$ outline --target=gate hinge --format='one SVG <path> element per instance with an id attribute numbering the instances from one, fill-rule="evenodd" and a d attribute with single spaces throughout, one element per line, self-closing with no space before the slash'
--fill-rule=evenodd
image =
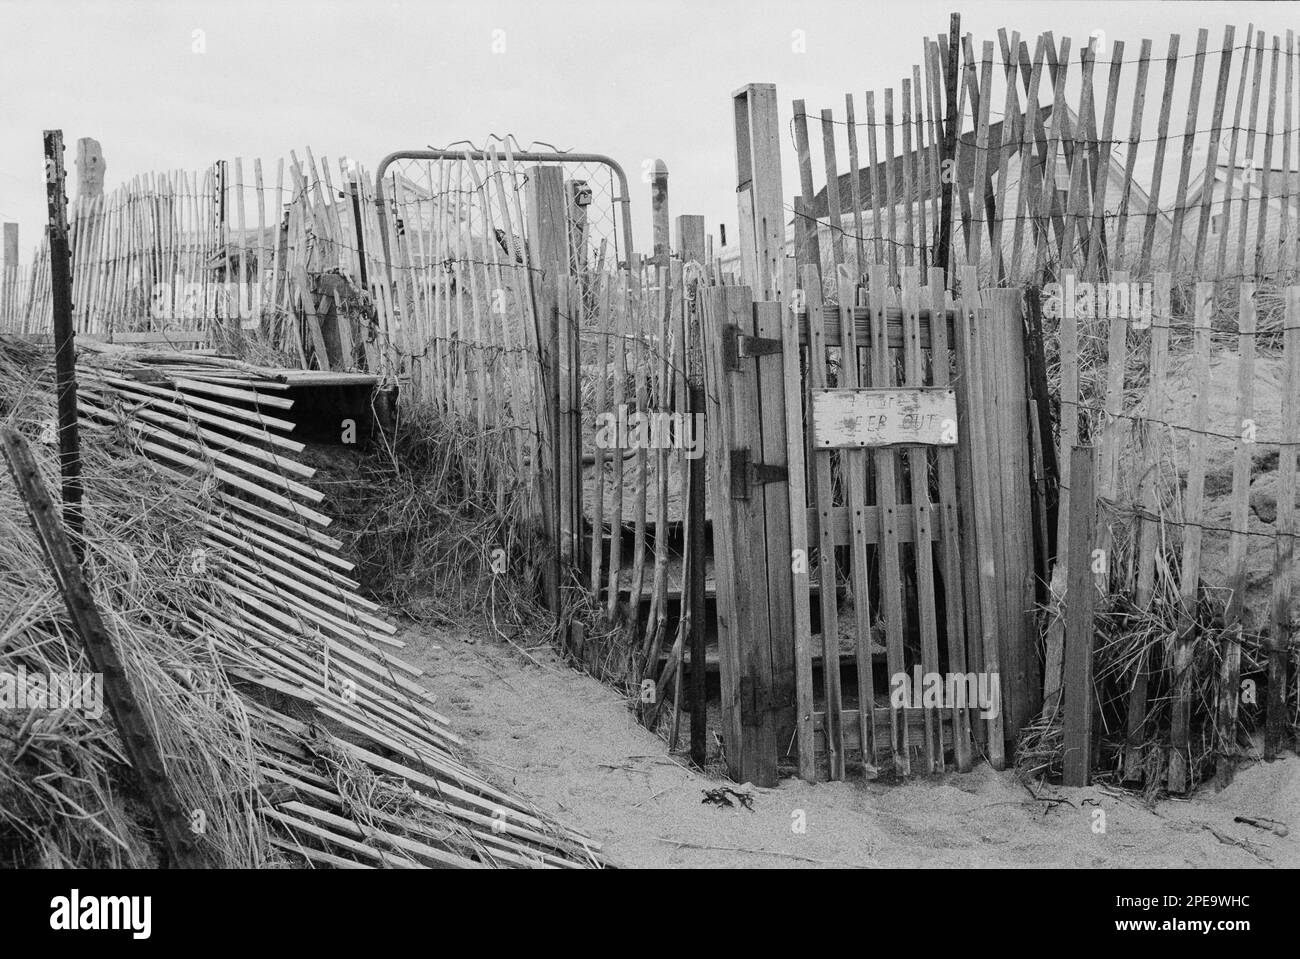
<path id="1" fill-rule="evenodd" d="M 759 337 L 742 333 L 739 326 L 735 324 L 726 324 L 722 330 L 722 347 L 724 368 L 729 371 L 738 371 L 742 369 L 740 359 L 765 355 L 780 354 L 782 347 L 782 339 Z"/>
<path id="2" fill-rule="evenodd" d="M 775 482 L 783 482 L 788 480 L 788 472 L 785 466 L 763 464 L 753 462 L 748 448 L 730 451 L 731 494 L 733 498 L 744 500 L 749 498 L 751 486 Z"/>

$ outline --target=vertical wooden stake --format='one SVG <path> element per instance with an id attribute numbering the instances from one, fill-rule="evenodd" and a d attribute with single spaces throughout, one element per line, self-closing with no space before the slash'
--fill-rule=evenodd
<path id="1" fill-rule="evenodd" d="M 1296 576 L 1295 563 L 1297 463 L 1295 446 L 1282 446 L 1278 470 L 1276 558 L 1273 575 L 1271 639 L 1269 646 L 1267 708 L 1265 738 L 1265 760 L 1275 760 L 1283 741 L 1286 707 L 1287 666 L 1292 615 L 1291 596 Z M 1293 286 L 1286 289 L 1285 310 L 1284 357 L 1285 375 L 1282 437 L 1290 443 L 1300 434 L 1300 351 L 1300 287 Z"/>
<path id="2" fill-rule="evenodd" d="M 1085 786 L 1089 784 L 1093 726 L 1093 660 L 1095 585 L 1091 569 L 1095 514 L 1093 448 L 1076 446 L 1071 449 L 1071 480 L 1069 548 L 1065 556 L 1068 572 L 1066 599 L 1064 718 L 1064 786 Z"/>
<path id="3" fill-rule="evenodd" d="M 663 160 L 655 160 L 652 184 L 653 264 L 666 267 L 671 247 L 668 196 L 668 170 Z"/>
<path id="4" fill-rule="evenodd" d="M 959 62 L 960 15 L 954 12 L 950 17 L 950 24 L 947 48 L 947 61 L 944 79 L 945 87 L 945 126 L 941 168 L 942 192 L 939 243 L 935 263 L 944 270 L 945 282 L 949 280 L 949 267 L 953 213 L 953 190 L 957 172 L 954 160 L 958 131 L 957 100 L 957 77 Z"/>
<path id="5" fill-rule="evenodd" d="M 707 758 L 706 648 L 705 579 L 705 460 L 701 455 L 690 461 L 689 502 L 689 564 L 691 572 L 688 586 L 691 623 L 690 638 L 690 732 L 692 760 L 702 766 Z M 700 349 L 693 345 L 687 352 L 698 359 L 689 371 L 689 416 L 697 417 L 694 427 L 697 443 L 706 435 L 698 429 L 705 414 L 705 396 L 703 371 L 698 361 Z M 666 536 L 666 530 L 656 529 L 656 537 Z M 699 328 L 696 324 L 694 331 L 698 339 Z"/>
<path id="6" fill-rule="evenodd" d="M 83 491 L 77 415 L 77 391 L 71 293 L 71 269 L 66 215 L 65 174 L 63 161 L 64 149 L 61 130 L 46 130 L 44 134 L 44 147 L 48 214 L 49 218 L 48 235 L 58 411 L 58 431 L 64 522 L 71 534 L 72 550 L 79 564 L 83 552 L 81 505 Z"/>

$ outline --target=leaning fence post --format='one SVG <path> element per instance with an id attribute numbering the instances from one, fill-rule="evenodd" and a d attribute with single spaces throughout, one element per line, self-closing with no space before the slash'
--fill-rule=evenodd
<path id="1" fill-rule="evenodd" d="M 189 832 L 187 816 L 166 773 L 158 743 L 137 701 L 123 664 L 83 578 L 80 562 L 75 556 L 26 441 L 15 429 L 4 429 L 0 431 L 0 444 L 53 578 L 63 598 L 69 617 L 95 670 L 103 676 L 104 692 L 131 767 L 135 770 L 169 854 L 171 868 L 198 868 L 208 864 Z"/>

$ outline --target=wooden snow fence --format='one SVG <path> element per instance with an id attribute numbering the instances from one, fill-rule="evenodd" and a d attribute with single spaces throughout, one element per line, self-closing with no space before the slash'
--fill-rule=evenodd
<path id="1" fill-rule="evenodd" d="M 258 748 L 256 757 L 273 845 L 312 864 L 345 867 L 581 866 L 602 864 L 598 845 L 551 822 L 528 803 L 492 785 L 462 760 L 462 743 L 418 681 L 421 672 L 392 653 L 404 645 L 378 605 L 361 597 L 339 540 L 327 532 L 332 519 L 318 508 L 324 496 L 310 484 L 313 470 L 294 459 L 304 445 L 292 437 L 291 400 L 284 395 L 298 374 L 210 357 L 102 347 L 82 354 L 78 367 L 81 420 L 86 431 L 110 430 L 210 508 L 202 546 L 191 558 L 211 589 L 195 595 L 186 627 L 196 641 L 213 644 L 233 681 L 244 690 Z M 364 797 L 371 788 L 392 800 L 371 808 Z"/>
<path id="2" fill-rule="evenodd" d="M 1300 191 L 1295 38 L 1226 26 L 1218 43 L 1202 28 L 1190 45 L 1171 35 L 1166 55 L 1140 44 L 999 30 L 995 41 L 976 42 L 954 15 L 947 33 L 923 40 L 920 61 L 895 87 L 845 97 L 843 113 L 794 100 L 791 125 L 780 122 L 772 84 L 750 84 L 734 95 L 740 247 L 717 266 L 725 284 L 748 286 L 754 300 L 800 311 L 858 309 L 877 292 L 906 316 L 905 290 L 926 291 L 933 268 L 954 301 L 980 304 L 959 311 L 981 337 L 980 308 L 1019 301 L 1026 309 L 952 372 L 960 406 L 957 460 L 984 420 L 980 446 L 1011 444 L 990 460 L 991 506 L 1011 520 L 991 554 L 998 582 L 963 594 L 967 633 L 987 628 L 981 601 L 994 602 L 1002 656 L 1005 735 L 1058 722 L 1065 701 L 1072 781 L 1098 768 L 1102 737 L 1115 741 L 1113 706 L 1092 716 L 1088 690 L 1128 677 L 1120 772 L 1183 791 L 1211 755 L 1226 777 L 1238 752 L 1239 670 L 1268 679 L 1264 755 L 1275 756 L 1285 738 L 1287 698 L 1293 696 L 1294 424 L 1289 285 L 1300 271 Z M 797 721 L 779 724 L 780 751 L 811 776 L 810 740 L 836 777 L 849 755 L 872 767 L 880 744 L 898 744 L 911 726 L 847 709 L 831 670 L 815 698 L 804 659 L 818 660 L 817 620 L 842 614 L 830 588 L 852 589 L 853 564 L 799 570 L 799 552 L 842 548 L 810 519 L 800 531 L 798 497 L 834 504 L 867 452 L 847 446 L 832 453 L 807 444 L 805 488 L 789 476 L 797 597 L 811 574 L 814 602 L 793 612 L 794 680 Z M 1151 650 L 1117 667 L 1115 643 L 1095 651 L 1102 623 L 1115 623 L 1114 602 L 1128 591 L 1148 624 L 1173 615 L 1167 653 L 1152 665 Z M 1219 532 L 1228 538 L 1226 632 L 1217 687 L 1204 682 L 1205 644 L 1219 642 L 1203 623 L 1205 546 Z M 1265 439 L 1245 429 L 1255 399 L 1248 381 L 1261 334 L 1282 354 L 1284 393 L 1275 430 Z M 830 401 L 807 393 L 806 375 L 841 390 L 874 374 L 833 360 L 787 369 L 786 404 L 800 396 L 802 418 L 787 416 L 790 438 Z M 1237 421 L 1215 429 L 1207 402 L 1215 336 L 1231 336 L 1238 347 Z M 1252 443 L 1280 449 L 1276 518 L 1254 529 Z M 1205 443 L 1216 436 L 1234 444 L 1230 519 L 1214 515 Z M 1266 615 L 1243 609 L 1251 556 L 1261 537 L 1276 548 Z M 1108 323 L 1043 313 L 1049 296 L 1073 302 L 1068 283 L 1095 294 Z M 874 629 L 890 630 L 890 590 L 845 633 L 846 645 L 865 648 Z M 1180 416 L 1146 412 L 1166 404 L 1169 377 L 1186 365 L 1194 393 Z M 800 189 L 788 204 L 781 194 L 781 131 L 790 129 Z M 958 508 L 964 550 L 967 526 L 988 513 L 961 481 Z M 1075 501 L 1068 476 L 1091 447 L 1092 492 Z M 916 730 L 927 746 L 926 768 L 939 758 L 933 715 L 921 715 Z M 932 665 L 934 626 L 921 617 L 917 658 Z M 1156 316 L 1181 315 L 1172 341 L 1169 322 L 1132 323 L 1154 296 Z M 771 709 L 789 709 L 786 675 L 771 675 Z M 1066 583 L 1088 579 L 1099 592 L 1070 604 Z M 938 564 L 906 587 L 925 597 Z M 900 355 L 891 383 L 909 383 L 908 357 Z M 780 536 L 767 544 L 767 569 L 776 565 Z M 1224 329 L 1218 317 L 1235 311 L 1242 325 Z M 839 334 L 840 320 L 830 313 L 824 338 Z M 785 625 L 760 635 L 785 644 Z M 1077 538 L 1096 539 L 1087 552 L 1075 552 Z M 760 672 L 785 654 L 770 648 Z M 1188 103 L 1186 121 L 1173 116 L 1175 103 Z M 905 756 L 890 751 L 891 764 L 905 770 Z M 858 655 L 856 682 L 870 678 Z M 732 650 L 733 674 L 747 660 Z"/>
<path id="3" fill-rule="evenodd" d="M 1129 309 L 1115 309 L 1105 284 L 1085 284 L 1067 270 L 1050 312 L 1059 317 L 1061 378 L 1061 500 L 1052 614 L 1046 632 L 1044 699 L 1051 706 L 1065 688 L 1066 782 L 1085 783 L 1098 768 L 1097 741 L 1103 732 L 1082 699 L 1071 708 L 1069 695 L 1082 677 L 1072 673 L 1070 647 L 1082 663 L 1100 643 L 1101 619 L 1077 614 L 1117 595 L 1132 596 L 1133 633 L 1160 627 L 1159 640 L 1136 647 L 1118 685 L 1128 690 L 1126 708 L 1111 736 L 1125 740 L 1114 769 L 1124 781 L 1154 783 L 1181 794 L 1198 784 L 1212 763 L 1219 783 L 1227 783 L 1243 753 L 1238 720 L 1245 706 L 1262 706 L 1264 758 L 1273 759 L 1286 742 L 1293 687 L 1297 449 L 1300 445 L 1300 288 L 1285 287 L 1281 327 L 1264 334 L 1258 325 L 1259 292 L 1253 283 L 1241 283 L 1235 304 L 1218 304 L 1219 283 L 1199 282 L 1187 299 L 1172 297 L 1171 274 L 1161 272 Z M 1260 406 L 1258 363 L 1275 361 L 1279 409 Z M 1261 513 L 1259 478 L 1276 450 L 1275 517 Z M 1206 549 L 1226 542 L 1226 567 L 1214 570 L 1205 560 Z M 1186 401 L 1176 403 L 1169 394 L 1175 361 Z M 1267 595 L 1254 609 L 1247 605 L 1247 594 L 1262 578 Z M 1227 382 L 1216 381 L 1212 370 L 1224 363 L 1233 374 Z M 1075 477 L 1071 463 L 1090 463 L 1091 476 Z M 1249 667 L 1248 686 L 1265 688 L 1259 699 L 1242 692 Z M 1231 402 L 1215 401 L 1222 390 L 1235 390 Z M 1173 360 L 1173 342 L 1183 347 L 1181 360 Z M 1226 341 L 1222 352 L 1212 348 L 1215 337 Z M 1258 662 L 1243 664 L 1244 648 Z M 1168 707 L 1151 718 L 1155 703 Z"/>
<path id="4" fill-rule="evenodd" d="M 80 338 L 183 349 L 214 346 L 319 370 L 364 370 L 381 374 L 396 337 L 397 321 L 374 281 L 382 276 L 382 249 L 373 198 L 374 184 L 367 171 L 341 158 L 336 179 L 325 156 L 317 160 L 309 147 L 301 160 L 295 151 L 274 164 L 274 184 L 260 159 L 220 161 L 201 172 L 174 170 L 138 175 L 107 194 L 84 185 L 70 209 L 73 323 Z M 48 246 L 40 244 L 25 285 L 8 276 L 0 333 L 49 334 L 52 314 Z"/>

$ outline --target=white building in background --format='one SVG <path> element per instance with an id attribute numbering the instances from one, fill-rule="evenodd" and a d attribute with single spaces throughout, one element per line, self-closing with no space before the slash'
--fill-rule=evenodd
<path id="1" fill-rule="evenodd" d="M 1297 264 L 1297 228 L 1300 224 L 1300 172 L 1273 166 L 1266 171 L 1261 164 L 1248 162 L 1230 167 L 1225 162 L 1216 166 L 1210 196 L 1210 216 L 1205 240 L 1206 248 L 1202 265 L 1205 279 L 1275 273 L 1283 269 L 1295 270 Z M 1203 168 L 1189 184 L 1183 228 L 1183 247 L 1190 248 L 1196 243 L 1205 193 L 1205 172 Z M 1261 245 L 1259 231 L 1261 216 L 1264 227 Z"/>

